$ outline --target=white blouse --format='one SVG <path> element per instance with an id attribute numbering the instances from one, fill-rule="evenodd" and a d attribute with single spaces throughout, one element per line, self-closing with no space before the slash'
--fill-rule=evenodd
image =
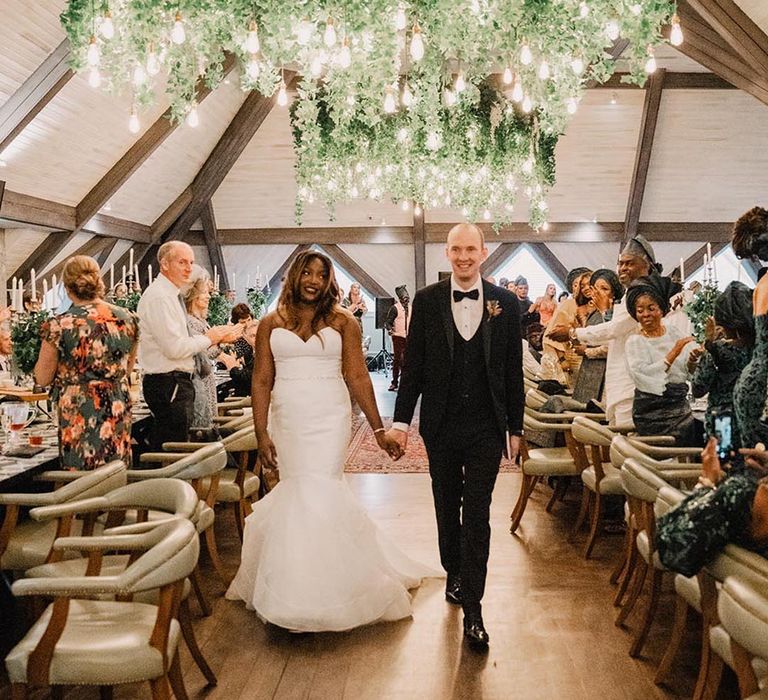
<path id="1" fill-rule="evenodd" d="M 628 337 L 625 348 L 625 357 L 629 373 L 637 389 L 656 395 L 662 395 L 667 384 L 685 383 L 688 379 L 687 364 L 690 351 L 697 346 L 695 342 L 688 343 L 669 368 L 666 367 L 665 359 L 678 339 L 685 337 L 676 325 L 665 325 L 666 332 L 661 337 L 649 337 L 639 334 Z"/>

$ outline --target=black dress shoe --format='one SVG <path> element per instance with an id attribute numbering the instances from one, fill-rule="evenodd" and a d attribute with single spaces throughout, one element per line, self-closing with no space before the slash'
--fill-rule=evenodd
<path id="1" fill-rule="evenodd" d="M 398 389 L 398 385 L 394 383 L 393 383 L 389 386 L 388 391 L 397 391 Z"/>
<path id="2" fill-rule="evenodd" d="M 461 586 L 461 580 L 459 575 L 448 575 L 446 585 L 445 595 L 446 601 L 454 605 L 461 605 L 463 601 Z"/>
<path id="3" fill-rule="evenodd" d="M 464 621 L 464 635 L 468 642 L 471 648 L 479 650 L 486 650 L 489 644 L 489 636 L 485 629 L 481 615 L 479 613 L 475 614 L 465 614 Z"/>

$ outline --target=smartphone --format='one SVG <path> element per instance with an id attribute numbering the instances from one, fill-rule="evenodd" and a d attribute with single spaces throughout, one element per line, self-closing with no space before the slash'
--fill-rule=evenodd
<path id="1" fill-rule="evenodd" d="M 714 414 L 714 435 L 718 441 L 718 445 L 717 452 L 720 459 L 723 460 L 729 458 L 733 449 L 732 426 L 732 418 L 731 414 L 727 412 Z"/>

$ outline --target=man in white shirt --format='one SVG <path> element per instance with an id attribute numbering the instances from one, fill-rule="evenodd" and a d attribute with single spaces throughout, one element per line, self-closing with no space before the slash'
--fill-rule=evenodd
<path id="1" fill-rule="evenodd" d="M 4 320 L 0 320 L 0 372 L 10 372 L 11 368 L 11 363 L 12 347 L 10 321 Z"/>
<path id="2" fill-rule="evenodd" d="M 191 336 L 188 330 L 186 312 L 181 296 L 181 291 L 189 280 L 194 262 L 194 254 L 191 247 L 183 242 L 175 241 L 163 244 L 158 251 L 157 257 L 161 272 L 147 288 L 139 301 L 137 312 L 140 322 L 140 337 L 138 351 L 139 364 L 144 372 L 143 381 L 144 398 L 154 417 L 151 441 L 153 449 L 159 449 L 164 441 L 187 441 L 193 413 L 194 391 L 192 380 L 195 354 L 202 352 L 212 345 L 236 340 L 242 334 L 242 325 L 212 327 L 206 334 Z"/>
<path id="3" fill-rule="evenodd" d="M 608 351 L 606 365 L 604 397 L 607 418 L 612 425 L 633 425 L 632 410 L 635 386 L 627 368 L 625 354 L 626 339 L 637 332 L 638 323 L 629 315 L 623 300 L 614 304 L 612 320 L 606 323 L 582 328 L 570 328 L 564 325 L 554 326 L 547 335 L 555 341 L 562 342 L 569 340 L 590 346 L 608 345 Z M 626 289 L 632 281 L 655 272 L 657 268 L 653 250 L 650 244 L 643 236 L 638 234 L 628 242 L 619 257 L 617 272 L 621 283 Z"/>
<path id="4" fill-rule="evenodd" d="M 485 586 L 490 539 L 489 508 L 502 454 L 505 446 L 514 462 L 522 433 L 524 404 L 519 306 L 516 296 L 480 278 L 480 266 L 488 253 L 481 229 L 471 224 L 461 224 L 450 229 L 445 253 L 452 266 L 452 277 L 419 290 L 414 297 L 405 356 L 391 434 L 405 450 L 408 428 L 421 395 L 420 430 L 428 455 L 436 515 L 441 562 L 448 575 L 445 594 L 447 602 L 464 606 L 464 635 L 472 647 L 486 648 L 489 640 L 482 618 L 481 603 Z"/>

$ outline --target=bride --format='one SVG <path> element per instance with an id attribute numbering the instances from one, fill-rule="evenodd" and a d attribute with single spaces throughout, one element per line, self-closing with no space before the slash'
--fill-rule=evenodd
<path id="1" fill-rule="evenodd" d="M 380 447 L 394 459 L 401 457 L 400 446 L 385 434 L 362 353 L 360 328 L 355 318 L 337 304 L 338 288 L 330 259 L 314 251 L 304 251 L 290 266 L 276 311 L 269 314 L 260 322 L 256 340 L 252 393 L 255 429 L 263 467 L 280 469 L 281 482 L 255 506 L 246 520 L 240 568 L 227 593 L 228 599 L 240 599 L 263 620 L 294 631 L 339 631 L 379 621 L 401 619 L 411 615 L 410 589 L 435 572 L 407 557 L 377 529 L 354 497 L 342 474 L 350 432 L 350 394 L 360 404 Z"/>

